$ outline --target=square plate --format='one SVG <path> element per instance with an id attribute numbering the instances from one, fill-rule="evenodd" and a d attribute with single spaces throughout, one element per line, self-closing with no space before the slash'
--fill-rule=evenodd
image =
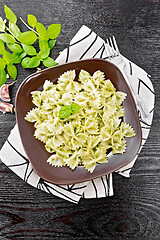
<path id="1" fill-rule="evenodd" d="M 49 68 L 33 74 L 26 78 L 19 87 L 16 97 L 15 107 L 16 111 L 16 117 L 20 135 L 24 149 L 35 171 L 39 176 L 48 181 L 55 184 L 68 185 L 87 181 L 106 175 L 119 169 L 132 161 L 138 152 L 142 141 L 142 136 L 140 124 L 135 102 L 128 86 L 120 70 L 113 64 L 105 60 L 97 59 L 88 59 L 56 66 L 55 67 Z M 27 121 L 24 118 L 27 112 L 31 110 L 35 106 L 32 102 L 31 91 L 41 90 L 45 80 L 49 80 L 56 84 L 58 77 L 68 70 L 75 70 L 78 76 L 81 69 L 88 71 L 91 75 L 98 70 L 104 72 L 106 79 L 110 79 L 118 91 L 126 92 L 127 96 L 123 104 L 126 115 L 123 120 L 131 125 L 134 129 L 137 136 L 126 139 L 127 143 L 126 152 L 123 154 L 117 154 L 115 155 L 109 154 L 108 159 L 108 163 L 98 164 L 92 174 L 83 167 L 79 166 L 73 171 L 67 167 L 55 167 L 48 164 L 47 159 L 51 154 L 46 151 L 43 143 L 34 138 L 34 124 Z"/>

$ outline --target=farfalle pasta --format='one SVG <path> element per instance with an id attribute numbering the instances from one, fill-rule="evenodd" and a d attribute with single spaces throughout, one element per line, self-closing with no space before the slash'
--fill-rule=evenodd
<path id="1" fill-rule="evenodd" d="M 78 82 L 75 80 L 76 74 L 75 70 L 70 70 L 60 76 L 56 85 L 47 80 L 44 82 L 43 91 L 35 91 L 31 93 L 33 101 L 36 107 L 29 111 L 26 116 L 25 119 L 30 122 L 34 122 L 35 129 L 34 136 L 37 139 L 43 142 L 47 151 L 51 153 L 51 155 L 46 162 L 56 167 L 67 166 L 73 170 L 80 165 L 85 167 L 88 171 L 93 172 L 97 164 L 103 163 L 107 163 L 107 151 L 110 150 L 114 154 L 123 154 L 126 149 L 126 137 L 132 137 L 136 135 L 132 127 L 128 124 L 122 121 L 122 117 L 125 116 L 124 110 L 122 104 L 127 94 L 116 90 L 111 81 L 105 79 L 104 73 L 98 70 L 92 76 L 84 70 L 81 70 L 78 77 Z M 71 106 L 74 102 L 80 106 L 79 111 L 64 118 L 60 118 L 59 113 L 60 109 L 64 106 Z"/>

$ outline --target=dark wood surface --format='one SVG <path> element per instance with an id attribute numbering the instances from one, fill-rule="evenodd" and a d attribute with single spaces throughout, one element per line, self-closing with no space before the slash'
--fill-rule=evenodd
<path id="1" fill-rule="evenodd" d="M 160 5 L 158 0 L 74 0 L 48 0 L 44 1 L 29 0 L 25 1 L 11 0 L 6 1 L 0 0 L 0 17 L 5 17 L 3 9 L 4 4 L 11 8 L 17 16 L 24 18 L 25 21 L 28 14 L 34 14 L 40 22 L 47 26 L 54 22 L 62 24 L 62 31 L 58 39 L 55 49 L 52 53 L 53 58 L 57 57 L 59 52 L 66 47 L 71 39 L 84 23 L 104 39 L 114 34 L 116 38 L 121 52 L 128 58 L 143 68 L 151 75 L 156 94 L 156 101 L 154 118 L 152 128 L 148 139 L 131 173 L 131 178 L 128 179 L 116 174 L 113 175 L 114 179 L 114 196 L 100 199 L 80 200 L 80 204 L 76 205 L 33 188 L 23 181 L 12 172 L 0 161 L 0 239 L 75 239 L 82 240 L 103 239 L 108 240 L 125 239 L 160 240 L 160 153 L 159 133 L 160 115 L 160 81 L 159 77 L 160 49 L 159 45 L 160 31 Z M 0 148 L 3 145 L 15 123 L 15 114 L 1 114 L 0 115 Z M 18 77 L 16 83 L 12 86 L 11 91 L 12 102 L 14 102 L 15 95 L 19 85 L 33 70 L 25 70 L 18 66 Z M 22 30 L 26 30 L 24 26 L 18 19 L 18 24 Z"/>

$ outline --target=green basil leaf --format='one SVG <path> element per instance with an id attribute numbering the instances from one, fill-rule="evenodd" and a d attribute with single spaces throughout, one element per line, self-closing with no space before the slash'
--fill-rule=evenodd
<path id="1" fill-rule="evenodd" d="M 27 55 L 25 51 L 23 51 L 23 52 L 19 54 L 19 56 L 21 59 L 25 57 Z"/>
<path id="2" fill-rule="evenodd" d="M 6 64 L 5 65 L 5 61 L 1 58 L 0 59 L 0 70 L 3 70 L 4 69 Z"/>
<path id="3" fill-rule="evenodd" d="M 13 63 L 17 64 L 21 62 L 22 58 L 24 58 L 27 54 L 24 52 L 20 53 L 13 53 L 12 55 L 12 59 L 11 63 Z"/>
<path id="4" fill-rule="evenodd" d="M 15 80 L 17 76 L 17 69 L 14 65 L 10 64 L 8 65 L 7 66 L 7 70 L 9 75 Z"/>
<path id="5" fill-rule="evenodd" d="M 20 33 L 17 37 L 18 40 L 25 44 L 27 44 L 32 45 L 37 39 L 37 38 L 36 34 L 32 31 L 25 31 L 27 32 Z"/>
<path id="6" fill-rule="evenodd" d="M 71 115 L 72 111 L 71 112 L 71 107 L 67 105 L 64 105 L 59 111 L 59 116 L 58 117 L 63 119 L 69 117 Z"/>
<path id="7" fill-rule="evenodd" d="M 11 35 L 6 33 L 2 33 L 1 35 L 0 33 L 0 39 L 7 43 L 14 43 L 15 42 L 15 38 Z"/>
<path id="8" fill-rule="evenodd" d="M 45 51 L 49 48 L 48 43 L 46 40 L 41 40 L 40 38 L 39 42 L 39 46 L 40 50 Z"/>
<path id="9" fill-rule="evenodd" d="M 4 43 L 0 38 L 0 54 L 3 55 L 5 51 Z"/>
<path id="10" fill-rule="evenodd" d="M 17 18 L 15 14 L 14 14 L 12 10 L 5 5 L 4 8 L 5 13 L 7 18 L 8 19 L 14 24 L 16 24 L 17 20 Z"/>
<path id="11" fill-rule="evenodd" d="M 51 58 L 49 57 L 43 60 L 43 62 L 44 66 L 48 67 L 52 67 L 58 64 Z"/>
<path id="12" fill-rule="evenodd" d="M 51 49 L 55 46 L 56 42 L 56 40 L 50 40 L 48 43 L 50 49 Z"/>
<path id="13" fill-rule="evenodd" d="M 30 58 L 31 57 L 27 57 L 23 59 L 21 63 L 23 68 L 29 68 Z"/>
<path id="14" fill-rule="evenodd" d="M 42 24 L 38 22 L 36 24 L 36 30 L 40 36 L 43 40 L 48 40 L 47 31 L 43 24 Z"/>
<path id="15" fill-rule="evenodd" d="M 13 58 L 12 54 L 10 52 L 6 51 L 5 51 L 3 55 L 3 58 L 6 64 L 10 64 L 8 63 L 12 62 Z"/>
<path id="16" fill-rule="evenodd" d="M 50 53 L 50 49 L 45 50 L 47 51 L 42 51 L 42 50 L 38 53 L 37 57 L 42 60 L 47 58 L 48 57 Z"/>
<path id="17" fill-rule="evenodd" d="M 33 46 L 24 44 L 22 44 L 24 50 L 27 54 L 32 56 L 37 54 L 36 50 Z"/>
<path id="18" fill-rule="evenodd" d="M 32 27 L 34 28 L 36 26 L 37 20 L 35 16 L 31 14 L 29 14 L 28 17 L 28 24 Z"/>
<path id="19" fill-rule="evenodd" d="M 19 56 L 21 54 L 17 53 L 12 53 L 12 62 L 11 63 L 17 64 L 21 62 L 21 60 Z"/>
<path id="20" fill-rule="evenodd" d="M 0 70 L 0 87 L 4 84 L 6 83 L 7 79 L 7 75 L 5 70 L 3 69 L 4 70 Z"/>
<path id="21" fill-rule="evenodd" d="M 9 21 L 9 27 L 10 31 L 11 31 L 15 34 L 13 35 L 17 35 L 16 36 L 20 34 L 20 30 L 18 26 L 10 22 Z"/>
<path id="22" fill-rule="evenodd" d="M 49 38 L 52 39 L 56 39 L 60 33 L 61 29 L 61 24 L 51 24 L 47 29 L 47 33 Z"/>
<path id="23" fill-rule="evenodd" d="M 78 112 L 81 108 L 81 106 L 80 105 L 76 103 L 73 103 L 70 105 L 71 107 L 72 114 L 74 114 Z"/>
<path id="24" fill-rule="evenodd" d="M 43 60 L 44 59 L 48 57 L 50 53 L 50 49 L 48 45 L 48 42 L 45 40 L 41 40 L 40 38 L 39 42 L 39 46 L 40 50 L 38 54 L 38 58 Z"/>
<path id="25" fill-rule="evenodd" d="M 29 65 L 29 68 L 33 68 L 38 67 L 40 63 L 40 58 L 39 60 L 37 56 L 33 57 L 30 59 Z"/>
<path id="26" fill-rule="evenodd" d="M 19 53 L 23 51 L 23 50 L 19 44 L 15 43 L 11 44 L 13 43 L 8 43 L 7 46 L 12 52 Z"/>
<path id="27" fill-rule="evenodd" d="M 0 31 L 3 32 L 5 31 L 5 24 L 2 18 L 0 16 Z"/>

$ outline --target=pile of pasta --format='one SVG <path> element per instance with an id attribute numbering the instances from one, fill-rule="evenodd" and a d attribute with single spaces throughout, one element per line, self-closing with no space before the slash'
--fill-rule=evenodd
<path id="1" fill-rule="evenodd" d="M 62 74 L 59 78 L 57 84 L 53 84 L 51 81 L 45 80 L 43 87 L 43 91 L 32 91 L 32 100 L 36 107 L 29 111 L 26 116 L 25 119 L 30 122 L 35 122 L 34 125 L 35 128 L 34 137 L 43 142 L 47 151 L 52 155 L 48 158 L 47 162 L 53 166 L 61 167 L 62 166 L 68 166 L 73 170 L 80 165 L 85 167 L 89 172 L 93 172 L 97 163 L 107 163 L 107 151 L 109 150 L 114 154 L 123 154 L 126 149 L 126 137 L 132 137 L 136 135 L 132 127 L 128 124 L 122 121 L 122 117 L 125 115 L 122 103 L 126 97 L 126 93 L 117 91 L 111 81 L 105 79 L 104 73 L 98 70 L 91 76 L 86 70 L 81 70 L 78 77 L 78 81 L 75 81 L 76 74 L 75 70 L 71 70 Z M 78 103 L 81 107 L 77 113 L 72 114 L 68 117 L 63 119 L 59 118 L 59 111 L 63 106 L 72 104 L 73 103 Z"/>

